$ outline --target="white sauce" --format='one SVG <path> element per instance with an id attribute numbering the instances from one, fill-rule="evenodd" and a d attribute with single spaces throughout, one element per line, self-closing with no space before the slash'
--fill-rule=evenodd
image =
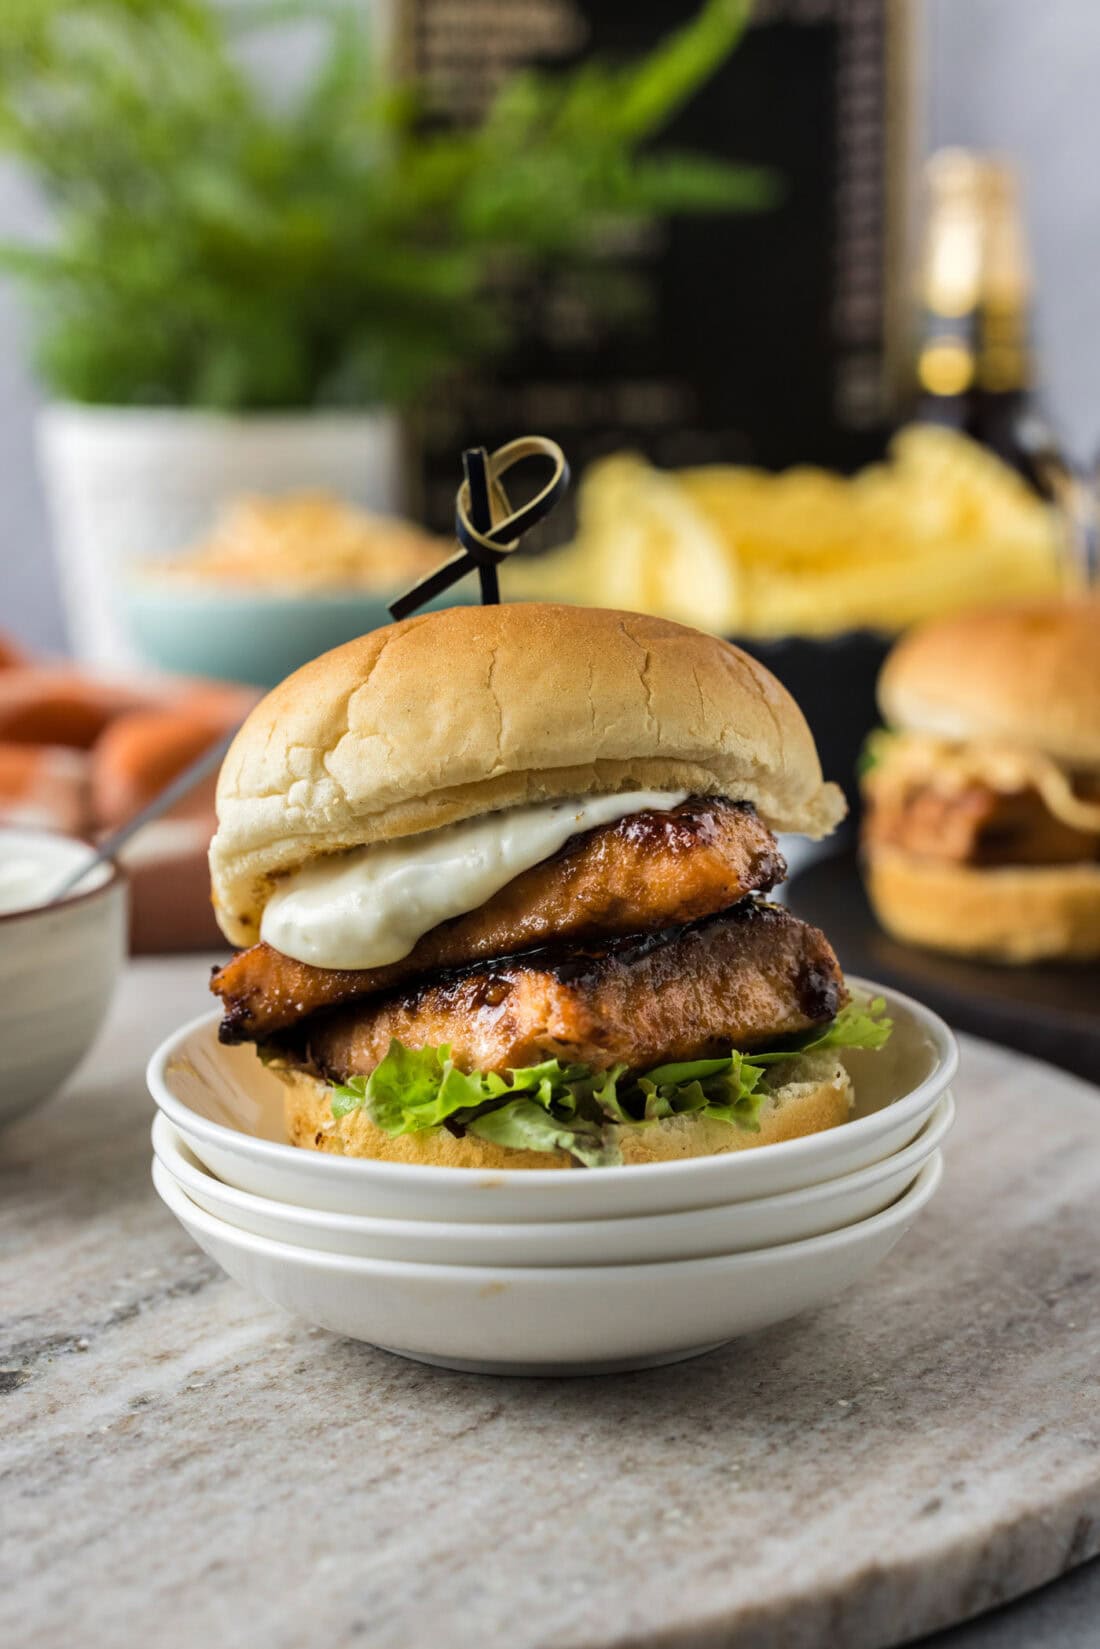
<path id="1" fill-rule="evenodd" d="M 48 831 L 2 828 L 0 832 L 0 915 L 35 910 L 51 903 L 63 882 L 93 857 L 93 849 L 85 843 Z M 104 884 L 114 873 L 109 865 L 101 865 L 65 897 L 79 897 Z"/>
<path id="2" fill-rule="evenodd" d="M 31 909 L 46 902 L 61 879 L 57 865 L 20 853 L 13 857 L 0 859 L 0 913 Z"/>
<path id="3" fill-rule="evenodd" d="M 374 845 L 312 863 L 279 885 L 262 916 L 261 938 L 285 956 L 320 967 L 354 969 L 383 966 L 405 957 L 425 933 L 444 921 L 478 908 L 518 875 L 556 853 L 571 836 L 645 810 L 669 811 L 686 799 L 687 793 L 646 791 L 557 802 L 507 810 L 385 844 Z"/>

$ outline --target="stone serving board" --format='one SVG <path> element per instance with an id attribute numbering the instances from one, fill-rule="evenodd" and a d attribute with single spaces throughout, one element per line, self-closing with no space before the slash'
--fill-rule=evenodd
<path id="1" fill-rule="evenodd" d="M 65 1097 L 0 1136 L 1 1504 L 0 1640 L 64 1649 L 145 1641 L 159 1647 L 362 1643 L 380 1649 L 603 1649 L 631 1645 L 881 1649 L 1016 1596 L 1100 1551 L 1100 1091 L 1016 1055 L 967 1039 L 944 1188 L 916 1228 L 863 1289 L 812 1315 L 670 1370 L 585 1381 L 504 1380 L 434 1371 L 307 1328 L 252 1299 L 216 1272 L 156 1201 L 148 1180 L 150 1110 L 140 1071 L 153 1040 L 202 1008 L 203 964 L 192 960 L 133 965 L 98 1055 Z"/>

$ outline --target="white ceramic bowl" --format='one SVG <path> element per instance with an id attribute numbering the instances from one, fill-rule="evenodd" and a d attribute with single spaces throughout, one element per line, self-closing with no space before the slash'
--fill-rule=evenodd
<path id="1" fill-rule="evenodd" d="M 203 1250 L 236 1281 L 269 1301 L 325 1329 L 421 1360 L 459 1369 L 504 1374 L 562 1374 L 608 1372 L 677 1361 L 824 1303 L 868 1273 L 890 1251 L 933 1194 L 942 1176 L 942 1155 L 935 1151 L 905 1194 L 884 1212 L 835 1232 L 755 1252 L 646 1265 L 524 1268 L 421 1265 L 324 1253 L 246 1233 L 198 1208 L 157 1160 L 152 1175 L 159 1195 Z"/>
<path id="2" fill-rule="evenodd" d="M 805 1239 L 862 1220 L 884 1209 L 906 1191 L 929 1156 L 938 1148 L 954 1120 L 954 1102 L 949 1091 L 941 1098 L 927 1124 L 905 1149 L 863 1169 L 798 1191 L 709 1208 L 644 1217 L 536 1224 L 483 1224 L 384 1219 L 316 1211 L 262 1198 L 225 1185 L 204 1168 L 163 1113 L 157 1115 L 152 1132 L 154 1152 L 162 1167 L 199 1207 L 243 1231 L 305 1248 L 356 1257 L 443 1265 L 519 1267 L 593 1266 L 650 1263 L 749 1251 Z"/>
<path id="3" fill-rule="evenodd" d="M 800 1189 L 877 1162 L 908 1144 L 923 1126 L 956 1072 L 958 1055 L 953 1035 L 937 1016 L 902 994 L 853 978 L 851 985 L 885 997 L 897 1028 L 884 1050 L 844 1055 L 857 1091 L 857 1114 L 845 1125 L 808 1137 L 721 1156 L 638 1166 L 577 1171 L 535 1170 L 486 1171 L 424 1167 L 341 1157 L 285 1144 L 282 1085 L 248 1047 L 224 1047 L 217 1040 L 218 1014 L 205 1015 L 168 1038 L 151 1058 L 147 1075 L 151 1094 L 202 1163 L 227 1184 L 256 1195 L 316 1210 L 402 1219 L 523 1223 L 636 1216 L 711 1206 Z"/>
<path id="4" fill-rule="evenodd" d="M 125 879 L 115 866 L 105 866 L 90 874 L 88 884 L 60 903 L 0 913 L 0 1123 L 14 1119 L 52 1094 L 79 1062 L 93 1040 L 105 1016 L 126 951 L 127 897 Z M 94 855 L 86 844 L 46 832 L 0 829 L 0 859 L 34 858 L 57 883 Z"/>

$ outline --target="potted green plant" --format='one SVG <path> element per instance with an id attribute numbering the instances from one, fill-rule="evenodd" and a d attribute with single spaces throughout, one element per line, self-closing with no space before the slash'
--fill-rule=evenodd
<path id="1" fill-rule="evenodd" d="M 564 76 L 518 75 L 506 85 L 480 125 L 443 132 L 423 120 L 415 88 L 400 84 L 373 60 L 364 5 L 305 0 L 290 5 L 221 0 L 8 0 L 0 11 L 0 142 L 27 168 L 50 204 L 55 232 L 45 245 L 2 244 L 0 264 L 25 284 L 33 306 L 38 370 L 52 401 L 42 416 L 41 449 L 73 639 L 80 653 L 101 660 L 126 654 L 111 598 L 119 561 L 176 548 L 207 527 L 213 507 L 232 494 L 319 485 L 376 509 L 401 507 L 397 413 L 442 386 L 451 370 L 500 346 L 511 324 L 505 307 L 486 299 L 505 274 L 565 260 L 588 261 L 605 229 L 670 212 L 726 210 L 758 204 L 766 186 L 758 173 L 647 144 L 736 43 L 750 0 L 713 0 L 643 61 L 619 68 L 590 63 Z M 304 18 L 324 37 L 313 68 L 274 93 L 249 58 L 257 29 L 300 28 Z"/>

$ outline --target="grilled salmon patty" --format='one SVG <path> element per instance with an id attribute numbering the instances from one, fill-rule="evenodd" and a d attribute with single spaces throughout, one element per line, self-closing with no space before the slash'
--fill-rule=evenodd
<path id="1" fill-rule="evenodd" d="M 261 1039 L 317 1011 L 397 986 L 421 976 L 479 961 L 509 956 L 551 941 L 571 940 L 577 943 L 688 923 L 730 907 L 751 892 L 768 890 L 784 879 L 787 870 L 774 838 L 750 806 L 718 798 L 692 798 L 669 811 L 646 810 L 572 838 L 558 853 L 518 876 L 474 911 L 440 925 L 423 936 L 407 956 L 387 966 L 358 970 L 323 969 L 291 959 L 260 942 L 214 973 L 211 987 L 225 1005 L 220 1035 L 227 1042 Z"/>
<path id="2" fill-rule="evenodd" d="M 864 841 L 871 847 L 895 847 L 918 857 L 983 867 L 1088 863 L 1100 862 L 1100 834 L 1076 829 L 1054 816 L 1034 788 L 1001 793 L 977 781 L 957 790 L 941 790 L 930 784 L 915 788 L 902 798 L 870 799 L 864 818 Z M 1078 788 L 1083 800 L 1089 796 L 1083 785 Z"/>
<path id="3" fill-rule="evenodd" d="M 410 1049 L 450 1044 L 455 1062 L 462 1070 L 505 1071 L 553 1057 L 603 1070 L 620 1062 L 633 1069 L 752 1048 L 829 1021 L 848 997 L 836 958 L 824 935 L 778 907 L 748 899 L 722 914 L 685 925 L 578 946 L 556 946 L 459 970 L 412 987 L 328 1010 L 268 1039 L 267 1050 L 332 1082 L 374 1070 L 394 1037 Z"/>

